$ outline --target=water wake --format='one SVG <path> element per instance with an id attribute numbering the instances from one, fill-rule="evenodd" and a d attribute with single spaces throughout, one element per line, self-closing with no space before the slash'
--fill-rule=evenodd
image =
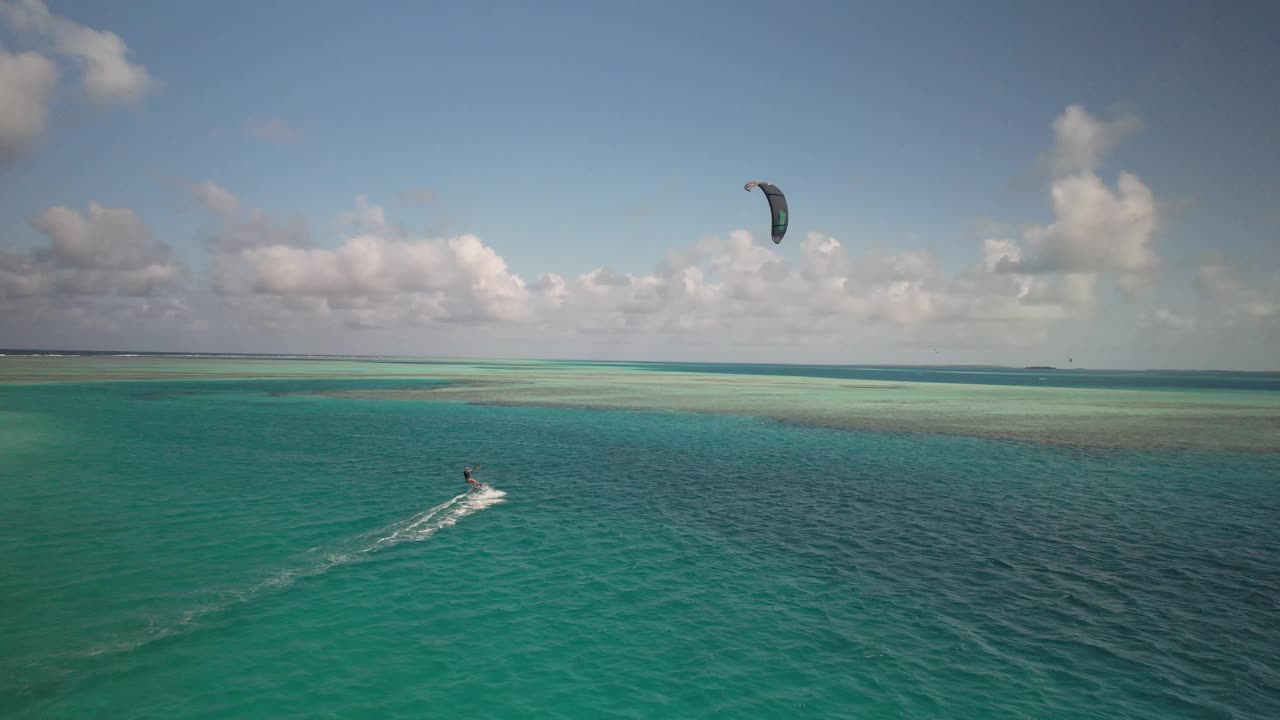
<path id="1" fill-rule="evenodd" d="M 307 551 L 319 555 L 322 561 L 312 566 L 288 569 L 256 585 L 244 594 L 243 600 L 262 590 L 287 588 L 298 579 L 322 574 L 334 567 L 364 560 L 371 554 L 397 544 L 426 540 L 439 530 L 456 524 L 461 518 L 504 501 L 506 492 L 486 486 L 481 489 L 460 494 L 412 517 L 361 535 L 330 548 L 318 547 Z M 369 544 L 370 538 L 377 538 Z"/>
<path id="2" fill-rule="evenodd" d="M 288 588 L 300 579 L 322 575 L 335 567 L 368 560 L 374 553 L 402 543 L 426 540 L 440 530 L 452 526 L 464 517 L 505 501 L 506 491 L 487 487 L 463 493 L 409 518 L 329 546 L 312 548 L 307 552 L 319 561 L 284 570 L 245 589 L 226 591 L 222 598 L 187 610 L 178 619 L 165 623 L 154 622 L 146 637 L 130 642 L 120 642 L 105 646 L 99 645 L 80 655 L 84 657 L 132 651 L 163 638 L 183 634 L 191 629 L 199 618 L 245 603 L 262 593 Z"/>
<path id="3" fill-rule="evenodd" d="M 391 533 L 380 538 L 372 545 L 365 548 L 362 552 L 371 552 L 386 546 L 404 542 L 411 542 L 425 540 L 440 529 L 454 525 L 463 517 L 504 501 L 506 492 L 486 486 L 482 489 L 458 495 L 402 523 L 390 526 L 382 531 Z"/>

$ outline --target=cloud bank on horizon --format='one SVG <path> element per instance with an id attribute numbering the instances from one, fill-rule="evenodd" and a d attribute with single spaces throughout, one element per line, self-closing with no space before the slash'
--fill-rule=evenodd
<path id="1" fill-rule="evenodd" d="M 199 213 L 187 234 L 198 241 L 184 257 L 154 231 L 143 211 L 91 202 L 79 208 L 56 203 L 31 209 L 24 220 L 40 239 L 32 248 L 0 245 L 0 346 L 476 356 L 523 356 L 810 362 L 1060 363 L 1068 352 L 1088 362 L 1090 346 L 1130 342 L 1128 354 L 1105 353 L 1149 366 L 1265 367 L 1280 356 L 1280 271 L 1250 282 L 1240 268 L 1206 252 L 1195 268 L 1193 293 L 1170 292 L 1187 275 L 1167 266 L 1160 240 L 1172 217 L 1137 169 L 1103 175 L 1106 158 L 1142 131 L 1143 121 L 1131 113 L 1108 120 L 1073 102 L 1045 122 L 1047 151 L 1042 158 L 1049 212 L 1039 223 L 973 240 L 959 264 L 950 267 L 932 246 L 855 250 L 835 233 L 804 229 L 801 213 L 783 247 L 772 247 L 754 202 L 743 209 L 744 225 L 665 248 L 655 244 L 653 266 L 644 270 L 614 268 L 604 259 L 590 272 L 565 273 L 548 266 L 518 273 L 498 248 L 472 232 L 444 235 L 418 232 L 391 219 L 391 209 L 361 195 L 329 214 L 339 232 L 335 241 L 313 238 L 306 218 L 275 216 L 212 177 L 189 178 L 157 188 L 158 194 L 180 192 Z M 0 163 L 11 163 L 59 140 L 48 129 L 59 87 L 70 84 L 94 105 L 140 104 L 163 89 L 149 69 L 134 61 L 124 38 L 54 14 L 41 0 L 0 1 L 0 19 L 35 48 L 16 53 L 0 47 Z M 272 144 L 291 144 L 300 136 L 284 119 L 244 120 L 245 134 Z M 412 209 L 445 205 L 447 193 L 420 185 L 388 198 Z"/>

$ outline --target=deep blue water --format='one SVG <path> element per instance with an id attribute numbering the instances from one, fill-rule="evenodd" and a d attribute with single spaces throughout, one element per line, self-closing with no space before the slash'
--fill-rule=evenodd
<path id="1" fill-rule="evenodd" d="M 661 372 L 684 372 L 896 381 L 1075 388 L 1173 390 L 1213 389 L 1280 392 L 1280 373 L 1239 372 L 1229 371 L 1119 370 L 984 368 L 965 366 L 865 366 L 715 363 L 618 362 L 607 365 Z M 589 366 L 597 363 L 565 361 L 570 364 Z"/>

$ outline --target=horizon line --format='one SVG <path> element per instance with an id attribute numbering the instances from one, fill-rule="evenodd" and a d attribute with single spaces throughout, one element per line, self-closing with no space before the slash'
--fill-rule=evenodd
<path id="1" fill-rule="evenodd" d="M 862 367 L 960 368 L 984 368 L 1006 370 L 1031 370 L 1113 372 L 1227 373 L 1280 374 L 1280 370 L 1258 370 L 1203 368 L 1105 368 L 1074 366 L 1067 367 L 1049 366 L 1020 366 L 989 363 L 963 364 L 837 363 L 768 362 L 695 360 L 665 360 L 641 359 L 609 360 L 567 357 L 550 358 L 514 356 L 473 357 L 443 355 L 382 355 L 339 353 L 236 352 L 224 351 L 93 350 L 87 349 L 28 348 L 0 348 L 0 357 L 15 353 L 25 356 L 56 355 L 165 356 L 222 356 L 280 358 L 319 358 L 398 359 L 465 361 L 517 361 L 606 363 L 623 364 L 627 363 L 761 366 L 853 368 Z"/>

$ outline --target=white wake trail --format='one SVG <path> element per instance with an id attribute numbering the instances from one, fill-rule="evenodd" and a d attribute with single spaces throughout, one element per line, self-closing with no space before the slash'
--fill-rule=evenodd
<path id="1" fill-rule="evenodd" d="M 460 494 L 402 523 L 385 528 L 382 532 L 391 532 L 377 540 L 374 544 L 363 550 L 367 552 L 402 542 L 412 542 L 424 540 L 442 528 L 454 525 L 462 518 L 473 513 L 504 501 L 506 492 L 486 486 L 479 490 Z"/>
<path id="2" fill-rule="evenodd" d="M 187 610 L 178 618 L 162 621 L 157 617 L 148 633 L 133 640 L 95 646 L 74 655 L 81 657 L 130 652 L 161 638 L 181 634 L 195 627 L 199 618 L 227 610 L 233 606 L 248 602 L 262 593 L 279 591 L 290 587 L 301 579 L 325 574 L 335 567 L 372 559 L 372 553 L 401 543 L 425 540 L 441 529 L 455 524 L 464 517 L 505 501 L 506 492 L 486 486 L 478 490 L 463 493 L 418 514 L 371 532 L 367 532 L 327 548 L 321 546 L 309 549 L 314 561 L 280 571 L 246 588 L 221 592 L 221 597 Z M 381 536 L 371 544 L 359 547 L 374 536 Z"/>

